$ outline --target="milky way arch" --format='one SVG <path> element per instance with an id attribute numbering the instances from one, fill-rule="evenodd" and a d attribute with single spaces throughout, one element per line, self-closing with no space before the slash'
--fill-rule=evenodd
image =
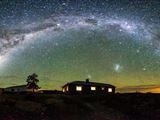
<path id="1" fill-rule="evenodd" d="M 52 34 L 57 34 L 63 31 L 64 31 L 68 30 L 72 28 L 77 29 L 84 27 L 89 28 L 94 30 L 97 29 L 103 30 L 107 33 L 111 33 L 116 35 L 117 31 L 120 32 L 117 34 L 129 34 L 129 35 L 134 37 L 138 41 L 143 41 L 143 39 L 145 43 L 151 43 L 152 45 L 152 35 L 149 31 L 149 28 L 146 27 L 146 25 L 140 22 L 132 21 L 124 19 L 116 18 L 112 18 L 104 16 L 105 15 L 101 16 L 89 15 L 91 16 L 65 16 L 51 17 L 41 22 L 34 22 L 34 23 L 18 27 L 13 29 L 7 30 L 1 33 L 0 50 L 1 56 L 0 55 L 1 63 L 7 60 L 8 54 L 12 53 L 12 51 L 17 51 L 14 49 L 21 47 L 22 47 L 29 42 L 33 41 L 35 37 L 46 34 L 48 32 L 52 32 Z"/>

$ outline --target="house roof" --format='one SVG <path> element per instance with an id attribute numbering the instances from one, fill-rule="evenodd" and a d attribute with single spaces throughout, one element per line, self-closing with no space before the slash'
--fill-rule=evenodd
<path id="1" fill-rule="evenodd" d="M 6 89 L 13 89 L 18 88 L 16 89 L 21 88 L 26 88 L 26 85 L 21 85 L 17 86 L 13 86 L 5 88 Z"/>
<path id="2" fill-rule="evenodd" d="M 101 83 L 93 82 L 79 81 L 72 81 L 74 82 L 70 82 L 66 84 L 63 86 L 61 87 L 64 87 L 71 84 L 74 85 L 83 85 L 96 86 L 101 86 L 104 87 L 102 86 L 107 87 L 116 87 L 110 84 Z"/>

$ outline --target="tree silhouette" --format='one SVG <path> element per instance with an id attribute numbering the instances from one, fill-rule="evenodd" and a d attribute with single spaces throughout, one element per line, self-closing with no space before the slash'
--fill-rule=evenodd
<path id="1" fill-rule="evenodd" d="M 32 89 L 33 91 L 33 92 L 38 89 L 41 88 L 36 84 L 40 81 L 37 79 L 38 75 L 34 73 L 33 74 L 28 76 L 27 79 L 26 83 L 27 81 L 27 87 L 28 89 Z"/>

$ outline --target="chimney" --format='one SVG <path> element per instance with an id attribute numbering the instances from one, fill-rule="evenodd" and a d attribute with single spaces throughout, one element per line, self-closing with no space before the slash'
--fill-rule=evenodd
<path id="1" fill-rule="evenodd" d="M 89 83 L 89 78 L 87 78 L 86 81 L 86 83 Z"/>

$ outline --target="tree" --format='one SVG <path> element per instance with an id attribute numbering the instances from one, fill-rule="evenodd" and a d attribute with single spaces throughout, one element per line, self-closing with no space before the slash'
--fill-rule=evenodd
<path id="1" fill-rule="evenodd" d="M 26 83 L 27 81 L 27 87 L 28 89 L 32 89 L 33 91 L 33 92 L 38 89 L 41 88 L 36 84 L 40 81 L 37 79 L 38 75 L 34 73 L 33 74 L 28 76 L 27 79 Z"/>

